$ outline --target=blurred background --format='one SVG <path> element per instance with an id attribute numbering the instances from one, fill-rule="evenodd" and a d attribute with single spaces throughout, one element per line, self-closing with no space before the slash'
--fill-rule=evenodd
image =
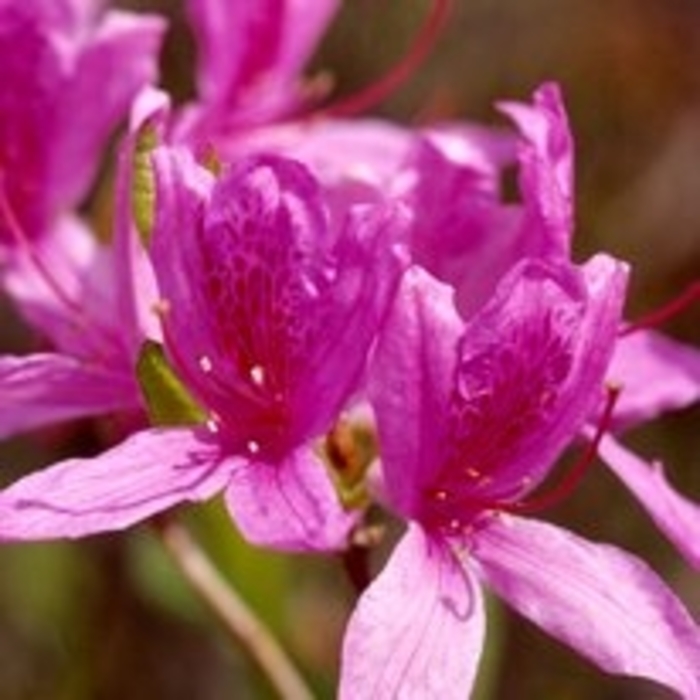
<path id="1" fill-rule="evenodd" d="M 630 261 L 634 270 L 627 317 L 634 318 L 668 301 L 700 275 L 700 2 L 687 0 L 456 0 L 454 14 L 428 61 L 403 88 L 374 112 L 406 123 L 455 118 L 505 125 L 491 107 L 496 99 L 526 99 L 541 81 L 553 79 L 561 82 L 577 145 L 577 250 L 581 259 L 601 248 Z M 84 542 L 1 546 L 0 551 L 0 700 L 239 700 L 274 697 L 265 682 L 178 575 L 148 526 L 121 536 L 94 537 Z M 183 512 L 183 516 L 221 569 L 288 647 L 322 698 L 333 698 L 342 630 L 355 596 L 339 562 L 332 558 L 284 556 L 250 549 L 238 539 L 219 502 Z M 608 677 L 491 600 L 488 646 L 478 693 L 479 700 L 656 700 L 674 696 L 648 682 Z M 349 93 L 374 79 L 393 63 L 409 43 L 429 5 L 425 0 L 347 0 L 309 68 L 332 73 L 338 94 Z M 645 557 L 700 617 L 700 575 L 692 573 L 653 528 L 611 475 L 596 467 L 576 494 L 550 516 L 589 538 L 615 542 Z M 700 499 L 700 409 L 696 407 L 670 416 L 628 436 L 626 441 L 645 456 L 663 458 L 672 481 L 689 496 Z M 1 448 L 2 482 L 63 455 L 98 451 L 99 430 L 86 423 L 16 439 Z M 128 2 L 129 7 L 168 13 L 173 22 L 163 55 L 164 83 L 181 99 L 191 94 L 193 47 L 177 1 Z M 9 308 L 2 307 L 1 351 L 22 351 L 33 342 Z M 700 304 L 667 323 L 664 330 L 680 340 L 700 345 Z"/>

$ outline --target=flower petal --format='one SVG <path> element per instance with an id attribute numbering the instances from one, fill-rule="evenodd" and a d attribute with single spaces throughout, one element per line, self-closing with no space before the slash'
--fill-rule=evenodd
<path id="1" fill-rule="evenodd" d="M 431 481 L 430 464 L 439 469 L 438 459 L 440 444 L 437 422 L 447 413 L 458 340 L 463 324 L 454 307 L 452 289 L 438 281 L 420 267 L 412 267 L 405 273 L 395 301 L 379 339 L 369 370 L 368 391 L 377 419 L 387 495 L 396 508 L 406 516 L 412 515 L 424 486 Z"/>
<path id="2" fill-rule="evenodd" d="M 317 0 L 312 3 L 296 0 L 258 0 L 254 3 L 243 0 L 189 0 L 187 7 L 198 45 L 198 86 L 201 97 L 211 111 L 207 116 L 209 122 L 219 119 L 235 124 L 267 121 L 294 105 L 301 96 L 297 94 L 301 69 L 312 53 L 321 34 L 339 6 L 338 0 Z"/>
<path id="3" fill-rule="evenodd" d="M 361 597 L 349 623 L 344 643 L 339 696 L 341 700 L 355 700 L 359 698 L 401 698 L 405 700 L 462 700 L 468 697 L 473 684 L 484 641 L 485 618 L 480 588 L 474 577 L 459 565 L 453 555 L 427 539 L 420 529 L 413 526 L 399 543 L 382 572 Z"/>
<path id="4" fill-rule="evenodd" d="M 581 429 L 602 392 L 603 382 L 616 340 L 627 273 L 626 266 L 605 255 L 598 255 L 580 269 L 564 260 L 525 258 L 504 277 L 490 301 L 468 322 L 461 337 L 448 427 L 444 429 L 447 456 L 438 462 L 451 465 L 435 488 L 463 494 L 465 500 L 497 501 L 522 496 L 545 478 L 557 456 Z M 458 445 L 458 459 L 449 454 L 451 444 Z M 464 479 L 469 470 L 473 478 Z"/>
<path id="5" fill-rule="evenodd" d="M 126 409 L 138 409 L 140 405 L 137 385 L 126 376 L 84 363 L 72 357 L 56 354 L 45 353 L 25 356 L 0 356 L 0 439 L 31 429 L 62 420 Z"/>
<path id="6" fill-rule="evenodd" d="M 137 433 L 119 445 L 94 458 L 67 460 L 29 475 L 0 492 L 0 540 L 37 540 L 81 537 L 95 533 L 122 530 L 179 503 L 206 500 L 224 488 L 230 472 L 236 465 L 236 460 L 223 460 L 219 446 L 200 430 L 170 429 L 152 429 Z"/>
<path id="7" fill-rule="evenodd" d="M 158 54 L 165 27 L 163 19 L 157 16 L 116 11 L 106 13 L 95 29 L 94 34 L 77 59 L 74 76 L 63 93 L 59 112 L 53 117 L 58 120 L 60 134 L 53 144 L 50 173 L 53 197 L 56 204 L 77 203 L 84 194 L 100 162 L 99 154 L 111 132 L 127 117 L 130 103 L 140 88 L 156 80 L 158 68 Z M 85 109 L 87 103 L 91 108 Z"/>
<path id="8" fill-rule="evenodd" d="M 610 437 L 606 437 L 600 443 L 598 452 L 600 456 L 637 499 L 653 520 L 661 532 L 672 542 L 691 565 L 700 570 L 700 506 L 679 494 L 669 483 L 665 477 L 662 465 L 656 463 L 648 464 Z"/>
<path id="9" fill-rule="evenodd" d="M 342 509 L 324 464 L 309 448 L 300 448 L 276 465 L 252 459 L 239 467 L 233 472 L 225 494 L 226 502 L 233 519 L 247 540 L 255 544 L 293 551 L 322 551 L 345 548 L 350 528 L 356 523 L 356 516 Z"/>
<path id="10" fill-rule="evenodd" d="M 523 245 L 519 238 L 523 215 L 519 207 L 501 203 L 500 170 L 506 165 L 503 153 L 507 139 L 503 137 L 503 145 L 498 144 L 496 131 L 490 136 L 465 132 L 438 130 L 425 138 L 417 139 L 412 155 L 417 181 L 412 193 L 415 211 L 412 241 L 414 261 L 457 289 L 458 306 L 465 317 L 483 305 L 504 273 L 522 256 Z"/>
<path id="11" fill-rule="evenodd" d="M 680 343 L 655 331 L 638 331 L 622 337 L 618 340 L 608 376 L 621 384 L 622 390 L 614 412 L 615 425 L 625 427 L 650 420 L 667 411 L 683 408 L 700 400 L 700 351 L 696 348 Z"/>
<path id="12" fill-rule="evenodd" d="M 640 560 L 614 547 L 589 542 L 562 529 L 536 521 L 503 516 L 495 520 L 476 535 L 472 554 L 479 563 L 486 583 L 519 612 L 607 672 L 650 679 L 673 688 L 686 698 L 700 698 L 700 630 L 677 597 L 653 571 Z"/>
<path id="13" fill-rule="evenodd" d="M 401 275 L 408 263 L 400 240 L 408 225 L 407 212 L 399 205 L 388 204 L 353 208 L 349 214 L 333 252 L 337 257 L 337 275 L 321 303 L 310 305 L 308 311 L 323 319 L 323 327 L 319 333 L 317 320 L 314 337 L 305 350 L 308 360 L 295 400 L 295 412 L 299 417 L 298 430 L 301 435 L 315 435 L 328 429 L 352 393 L 357 391 L 365 369 L 370 348 L 380 332 L 396 293 Z"/>
<path id="14" fill-rule="evenodd" d="M 553 83 L 545 83 L 535 92 L 532 105 L 508 102 L 499 105 L 501 111 L 513 119 L 523 135 L 523 141 L 519 149 L 520 171 L 520 187 L 529 217 L 528 233 L 539 232 L 542 236 L 540 253 L 568 256 L 573 228 L 573 142 L 559 87 Z"/>

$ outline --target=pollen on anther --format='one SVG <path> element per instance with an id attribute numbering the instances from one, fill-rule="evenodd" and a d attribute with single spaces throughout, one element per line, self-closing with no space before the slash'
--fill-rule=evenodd
<path id="1" fill-rule="evenodd" d="M 443 490 L 438 490 L 434 492 L 433 497 L 436 501 L 446 501 L 447 499 L 447 492 Z"/>
<path id="2" fill-rule="evenodd" d="M 251 379 L 255 385 L 259 386 L 263 386 L 265 379 L 265 372 L 264 368 L 260 365 L 254 365 L 250 370 L 249 374 Z"/>
<path id="3" fill-rule="evenodd" d="M 258 454 L 260 450 L 260 446 L 258 442 L 254 440 L 249 440 L 246 445 L 248 452 L 252 455 Z"/>
<path id="4" fill-rule="evenodd" d="M 198 358 L 198 363 L 201 370 L 206 374 L 210 373 L 213 369 L 213 365 L 211 360 L 208 356 L 204 355 Z"/>
<path id="5" fill-rule="evenodd" d="M 473 467 L 470 467 L 464 470 L 467 476 L 473 479 L 477 479 L 481 476 L 481 472 Z"/>
<path id="6" fill-rule="evenodd" d="M 171 306 L 170 302 L 166 299 L 158 299 L 151 305 L 151 310 L 155 315 L 161 319 L 165 317 L 170 310 Z"/>
<path id="7" fill-rule="evenodd" d="M 209 418 L 206 422 L 206 428 L 210 433 L 215 434 L 219 432 L 219 426 L 217 421 L 213 418 Z"/>
<path id="8" fill-rule="evenodd" d="M 452 518 L 449 522 L 448 526 L 450 531 L 453 532 L 457 532 L 459 531 L 462 524 L 460 520 L 456 518 Z"/>

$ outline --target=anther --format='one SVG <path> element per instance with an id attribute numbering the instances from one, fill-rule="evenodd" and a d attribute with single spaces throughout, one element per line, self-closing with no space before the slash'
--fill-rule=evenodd
<path id="1" fill-rule="evenodd" d="M 256 386 L 263 387 L 265 380 L 265 372 L 264 368 L 260 365 L 254 365 L 250 370 L 249 374 L 251 379 Z"/>
<path id="2" fill-rule="evenodd" d="M 254 440 L 249 440 L 246 445 L 248 452 L 252 455 L 257 455 L 260 451 L 260 446 L 258 442 Z"/>
<path id="3" fill-rule="evenodd" d="M 199 366 L 203 373 L 207 374 L 211 373 L 213 369 L 213 365 L 211 360 L 207 355 L 203 355 L 198 358 L 198 362 Z"/>
<path id="4" fill-rule="evenodd" d="M 151 306 L 151 310 L 153 314 L 162 319 L 168 314 L 171 308 L 170 302 L 166 299 L 161 298 L 155 301 Z"/>

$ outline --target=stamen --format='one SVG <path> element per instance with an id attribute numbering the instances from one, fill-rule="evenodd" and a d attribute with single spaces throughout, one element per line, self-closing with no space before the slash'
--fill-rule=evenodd
<path id="1" fill-rule="evenodd" d="M 163 321 L 171 309 L 170 302 L 166 299 L 157 299 L 151 306 L 151 310 L 159 320 Z"/>
<path id="2" fill-rule="evenodd" d="M 675 316 L 683 312 L 686 308 L 700 299 L 700 280 L 697 280 L 692 283 L 678 296 L 660 308 L 627 325 L 619 331 L 619 335 L 622 337 L 637 331 L 658 327 Z"/>
<path id="3" fill-rule="evenodd" d="M 451 9 L 452 0 L 432 0 L 432 8 L 421 29 L 415 38 L 408 51 L 399 62 L 375 82 L 356 93 L 341 99 L 321 110 L 322 114 L 337 117 L 343 117 L 359 114 L 373 107 L 399 88 L 415 71 L 425 59 L 432 48 L 445 25 Z"/>
<path id="4" fill-rule="evenodd" d="M 263 366 L 259 365 L 254 365 L 250 370 L 249 374 L 251 379 L 256 386 L 263 387 L 265 380 L 265 371 Z"/>
<path id="5" fill-rule="evenodd" d="M 213 365 L 211 360 L 208 356 L 204 355 L 199 357 L 198 362 L 199 366 L 203 373 L 207 374 L 211 373 L 213 369 Z"/>
<path id="6" fill-rule="evenodd" d="M 582 455 L 572 468 L 567 476 L 552 490 L 541 495 L 536 495 L 531 499 L 513 503 L 496 503 L 492 506 L 498 510 L 520 514 L 531 514 L 548 508 L 562 501 L 572 494 L 581 481 L 590 466 L 595 460 L 600 442 L 610 426 L 614 408 L 621 392 L 621 386 L 612 384 L 606 386 L 607 397 L 605 406 L 594 436 Z"/>
<path id="7" fill-rule="evenodd" d="M 257 455 L 260 451 L 260 445 L 257 441 L 253 440 L 249 440 L 246 445 L 248 452 L 252 455 Z"/>

